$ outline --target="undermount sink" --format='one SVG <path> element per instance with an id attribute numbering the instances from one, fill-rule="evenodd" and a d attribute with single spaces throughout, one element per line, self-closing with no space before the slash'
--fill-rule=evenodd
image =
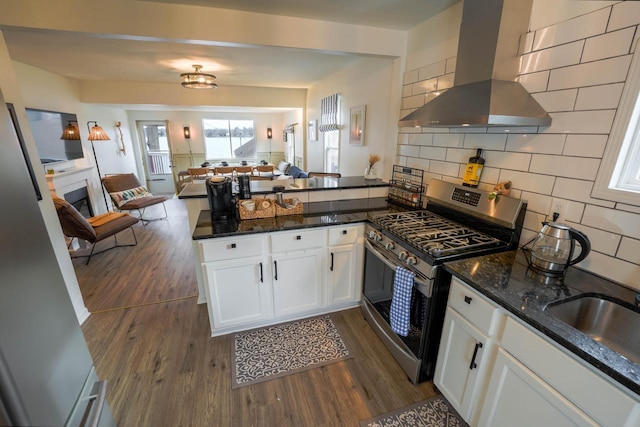
<path id="1" fill-rule="evenodd" d="M 576 298 L 556 303 L 549 304 L 544 310 L 548 313 L 572 327 L 584 333 L 596 341 L 623 355 L 636 363 L 640 364 L 640 313 L 620 302 L 600 296 L 584 295 Z"/>

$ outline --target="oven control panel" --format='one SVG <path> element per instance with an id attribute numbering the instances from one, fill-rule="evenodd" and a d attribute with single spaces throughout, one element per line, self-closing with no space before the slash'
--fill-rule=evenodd
<path id="1" fill-rule="evenodd" d="M 454 188 L 451 199 L 455 201 L 470 205 L 476 207 L 477 207 L 482 194 L 471 191 L 466 190 L 459 188 Z"/>

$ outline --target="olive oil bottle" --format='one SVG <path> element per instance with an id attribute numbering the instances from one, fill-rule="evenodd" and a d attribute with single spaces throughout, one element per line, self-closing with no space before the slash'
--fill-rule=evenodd
<path id="1" fill-rule="evenodd" d="M 469 158 L 469 161 L 466 167 L 463 179 L 463 185 L 471 187 L 478 187 L 479 182 L 482 171 L 485 161 L 482 157 L 482 149 L 478 148 L 475 156 Z"/>

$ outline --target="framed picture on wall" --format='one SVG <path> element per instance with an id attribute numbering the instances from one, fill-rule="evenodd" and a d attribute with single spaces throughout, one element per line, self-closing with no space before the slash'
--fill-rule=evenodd
<path id="1" fill-rule="evenodd" d="M 352 107 L 350 111 L 349 143 L 353 145 L 364 145 L 365 130 L 366 105 L 360 106 Z"/>
<path id="2" fill-rule="evenodd" d="M 308 137 L 310 141 L 316 141 L 318 140 L 317 119 L 313 119 L 315 120 L 310 120 L 308 123 Z"/>
<path id="3" fill-rule="evenodd" d="M 37 199 L 38 200 L 42 200 L 42 195 L 36 179 L 36 178 L 24 140 L 13 104 L 7 103 L 7 107 L 11 118 L 14 129 L 16 135 L 23 155 L 26 165 Z"/>

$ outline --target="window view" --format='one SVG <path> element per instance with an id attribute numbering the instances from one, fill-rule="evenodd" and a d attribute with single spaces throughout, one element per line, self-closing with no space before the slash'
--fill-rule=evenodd
<path id="1" fill-rule="evenodd" d="M 333 131 L 323 132 L 324 138 L 324 146 L 325 150 L 324 157 L 324 172 L 339 172 L 339 137 L 340 131 L 336 130 Z"/>
<path id="2" fill-rule="evenodd" d="M 204 138 L 206 158 L 209 160 L 256 160 L 256 144 L 253 120 L 225 120 L 203 119 Z"/>

